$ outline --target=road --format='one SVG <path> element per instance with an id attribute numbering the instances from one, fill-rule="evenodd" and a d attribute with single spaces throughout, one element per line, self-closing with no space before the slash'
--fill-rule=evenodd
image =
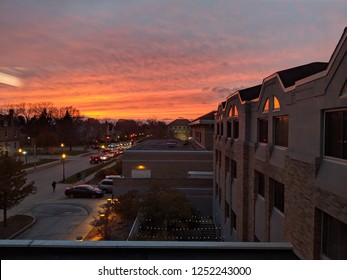
<path id="1" fill-rule="evenodd" d="M 23 214 L 32 215 L 37 218 L 35 225 L 14 239 L 56 240 L 74 240 L 78 236 L 84 236 L 89 232 L 92 227 L 89 223 L 97 217 L 102 205 L 106 202 L 106 197 L 98 199 L 73 199 L 67 198 L 64 194 L 64 189 L 70 185 L 58 183 L 54 193 L 51 185 L 54 179 L 57 182 L 62 180 L 63 168 L 60 162 L 51 165 L 43 169 L 37 168 L 37 171 L 27 174 L 27 182 L 33 180 L 37 189 L 37 193 L 33 195 L 29 195 L 21 204 L 13 208 L 8 211 L 8 217 L 18 214 Z M 90 167 L 89 158 L 88 154 L 80 156 L 72 156 L 67 159 L 65 163 L 65 174 L 66 178 Z"/>

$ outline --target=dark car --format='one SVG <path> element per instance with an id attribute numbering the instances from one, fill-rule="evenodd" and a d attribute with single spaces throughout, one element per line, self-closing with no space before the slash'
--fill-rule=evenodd
<path id="1" fill-rule="evenodd" d="M 93 187 L 93 186 L 85 184 L 81 185 L 79 185 L 71 187 L 67 187 L 65 190 L 65 195 L 71 198 L 84 197 L 94 198 L 101 197 L 103 196 L 103 192 L 98 188 Z"/>
<path id="2" fill-rule="evenodd" d="M 90 156 L 90 164 L 94 164 L 102 162 L 101 156 L 97 155 L 92 155 L 94 156 Z"/>

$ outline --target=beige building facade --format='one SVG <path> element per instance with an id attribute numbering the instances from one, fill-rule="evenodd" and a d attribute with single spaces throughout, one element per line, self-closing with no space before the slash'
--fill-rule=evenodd
<path id="1" fill-rule="evenodd" d="M 347 259 L 347 74 L 347 30 L 345 30 L 328 63 L 316 62 L 277 72 L 263 80 L 261 85 L 235 92 L 219 105 L 215 118 L 214 171 L 214 187 L 213 206 L 218 215 L 217 221 L 222 227 L 225 240 L 236 241 L 287 242 L 292 243 L 298 256 L 304 259 Z"/>

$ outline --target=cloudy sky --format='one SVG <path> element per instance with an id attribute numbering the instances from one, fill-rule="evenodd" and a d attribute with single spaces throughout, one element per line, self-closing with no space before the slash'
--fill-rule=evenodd
<path id="1" fill-rule="evenodd" d="M 52 102 L 56 107 L 75 106 L 85 116 L 114 119 L 123 118 L 144 120 L 150 118 L 169 121 L 179 117 L 194 119 L 217 108 L 217 104 L 237 89 L 257 85 L 266 77 L 277 71 L 316 61 L 328 61 L 347 25 L 347 1 L 339 0 L 186 0 L 14 0 L 0 0 L 0 105 L 14 103 Z"/>

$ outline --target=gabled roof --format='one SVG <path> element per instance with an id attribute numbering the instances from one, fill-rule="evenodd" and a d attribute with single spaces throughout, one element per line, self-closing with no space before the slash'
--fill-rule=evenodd
<path id="1" fill-rule="evenodd" d="M 167 125 L 169 126 L 188 126 L 189 122 L 189 120 L 187 119 L 177 119 L 172 122 Z"/>
<path id="2" fill-rule="evenodd" d="M 308 64 L 284 70 L 277 72 L 278 75 L 282 82 L 284 87 L 287 88 L 294 85 L 296 81 L 297 81 L 315 74 L 323 71 L 327 69 L 328 63 L 324 62 L 314 62 Z"/>
<path id="3" fill-rule="evenodd" d="M 246 101 L 250 101 L 254 99 L 258 98 L 261 90 L 262 85 L 261 84 L 259 85 L 244 89 L 238 91 L 239 96 L 242 102 Z"/>
<path id="4" fill-rule="evenodd" d="M 214 116 L 217 111 L 218 110 L 214 110 L 192 121 L 191 121 L 189 125 L 206 124 L 214 123 Z"/>

